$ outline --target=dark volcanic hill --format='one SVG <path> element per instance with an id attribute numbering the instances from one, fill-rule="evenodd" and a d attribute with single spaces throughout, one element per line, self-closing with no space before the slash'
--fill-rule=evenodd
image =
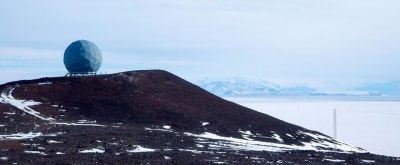
<path id="1" fill-rule="evenodd" d="M 20 85 L 13 91 L 13 97 L 17 99 L 31 100 L 54 105 L 61 105 L 69 112 L 76 116 L 82 115 L 88 118 L 102 122 L 132 124 L 149 124 L 160 125 L 164 124 L 172 126 L 172 128 L 179 130 L 202 132 L 204 131 L 203 122 L 208 122 L 207 129 L 231 136 L 232 132 L 238 134 L 238 130 L 250 130 L 266 136 L 272 136 L 271 130 L 280 135 L 288 143 L 299 143 L 291 137 L 285 136 L 286 133 L 295 135 L 297 131 L 306 131 L 302 128 L 288 123 L 225 100 L 214 95 L 168 72 L 160 70 L 153 70 L 151 71 L 140 71 L 87 77 L 47 78 L 31 81 L 23 81 L 8 83 Z M 52 109 L 44 110 L 39 111 L 44 114 L 53 114 Z M 50 81 L 52 85 L 38 85 L 38 83 L 45 83 Z M 73 107 L 79 107 L 77 110 Z"/>
<path id="2" fill-rule="evenodd" d="M 136 71 L 85 77 L 61 77 L 11 82 L 0 86 L 2 93 L 0 99 L 0 126 L 9 130 L 1 135 L 5 140 L 0 141 L 2 161 L 6 163 L 19 162 L 23 164 L 35 162 L 52 164 L 62 159 L 64 164 L 83 163 L 110 163 L 155 163 L 159 164 L 180 163 L 208 164 L 214 162 L 237 163 L 295 163 L 313 162 L 317 164 L 338 162 L 357 163 L 377 161 L 370 159 L 379 158 L 380 162 L 390 163 L 399 161 L 395 158 L 373 155 L 362 149 L 334 140 L 326 135 L 297 126 L 222 99 L 168 72 L 160 70 L 150 70 L 148 71 Z M 339 148 L 334 148 L 335 143 Z M 19 158 L 23 155 L 24 159 Z"/>

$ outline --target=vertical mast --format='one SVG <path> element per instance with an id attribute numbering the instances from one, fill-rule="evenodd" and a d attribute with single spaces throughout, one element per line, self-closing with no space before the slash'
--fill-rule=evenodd
<path id="1" fill-rule="evenodd" d="M 337 128 L 336 113 L 336 109 L 334 109 L 333 112 L 333 121 L 334 135 L 334 139 L 337 140 Z M 335 150 L 337 147 L 336 142 L 335 144 Z"/>

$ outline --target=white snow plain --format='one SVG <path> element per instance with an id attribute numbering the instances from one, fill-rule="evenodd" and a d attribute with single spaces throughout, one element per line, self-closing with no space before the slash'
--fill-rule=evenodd
<path id="1" fill-rule="evenodd" d="M 400 98 L 370 97 L 343 97 L 337 96 L 335 97 L 276 97 L 254 98 L 249 98 L 229 97 L 225 99 L 239 104 L 255 110 L 272 116 L 290 123 L 298 125 L 308 129 L 317 131 L 333 137 L 333 109 L 337 109 L 337 128 L 338 140 L 367 150 L 374 153 L 392 156 L 400 156 L 400 143 L 398 143 L 400 136 L 400 131 L 397 130 L 400 123 Z"/>

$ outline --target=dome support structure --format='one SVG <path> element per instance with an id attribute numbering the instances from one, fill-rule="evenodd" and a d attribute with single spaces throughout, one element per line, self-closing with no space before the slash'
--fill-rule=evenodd
<path id="1" fill-rule="evenodd" d="M 70 72 L 66 74 L 65 77 L 74 77 L 89 76 L 94 76 L 98 74 L 95 72 Z"/>

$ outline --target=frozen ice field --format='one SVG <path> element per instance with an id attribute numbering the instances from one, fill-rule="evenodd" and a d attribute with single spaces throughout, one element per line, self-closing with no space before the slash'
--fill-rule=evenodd
<path id="1" fill-rule="evenodd" d="M 400 157 L 400 97 L 354 97 L 346 96 L 340 97 L 277 97 L 255 98 L 239 98 L 231 97 L 226 99 L 258 111 L 275 117 L 280 119 L 309 129 L 318 131 L 327 135 L 333 136 L 333 109 L 337 109 L 337 122 L 338 140 L 356 146 L 363 148 L 374 153 Z"/>

